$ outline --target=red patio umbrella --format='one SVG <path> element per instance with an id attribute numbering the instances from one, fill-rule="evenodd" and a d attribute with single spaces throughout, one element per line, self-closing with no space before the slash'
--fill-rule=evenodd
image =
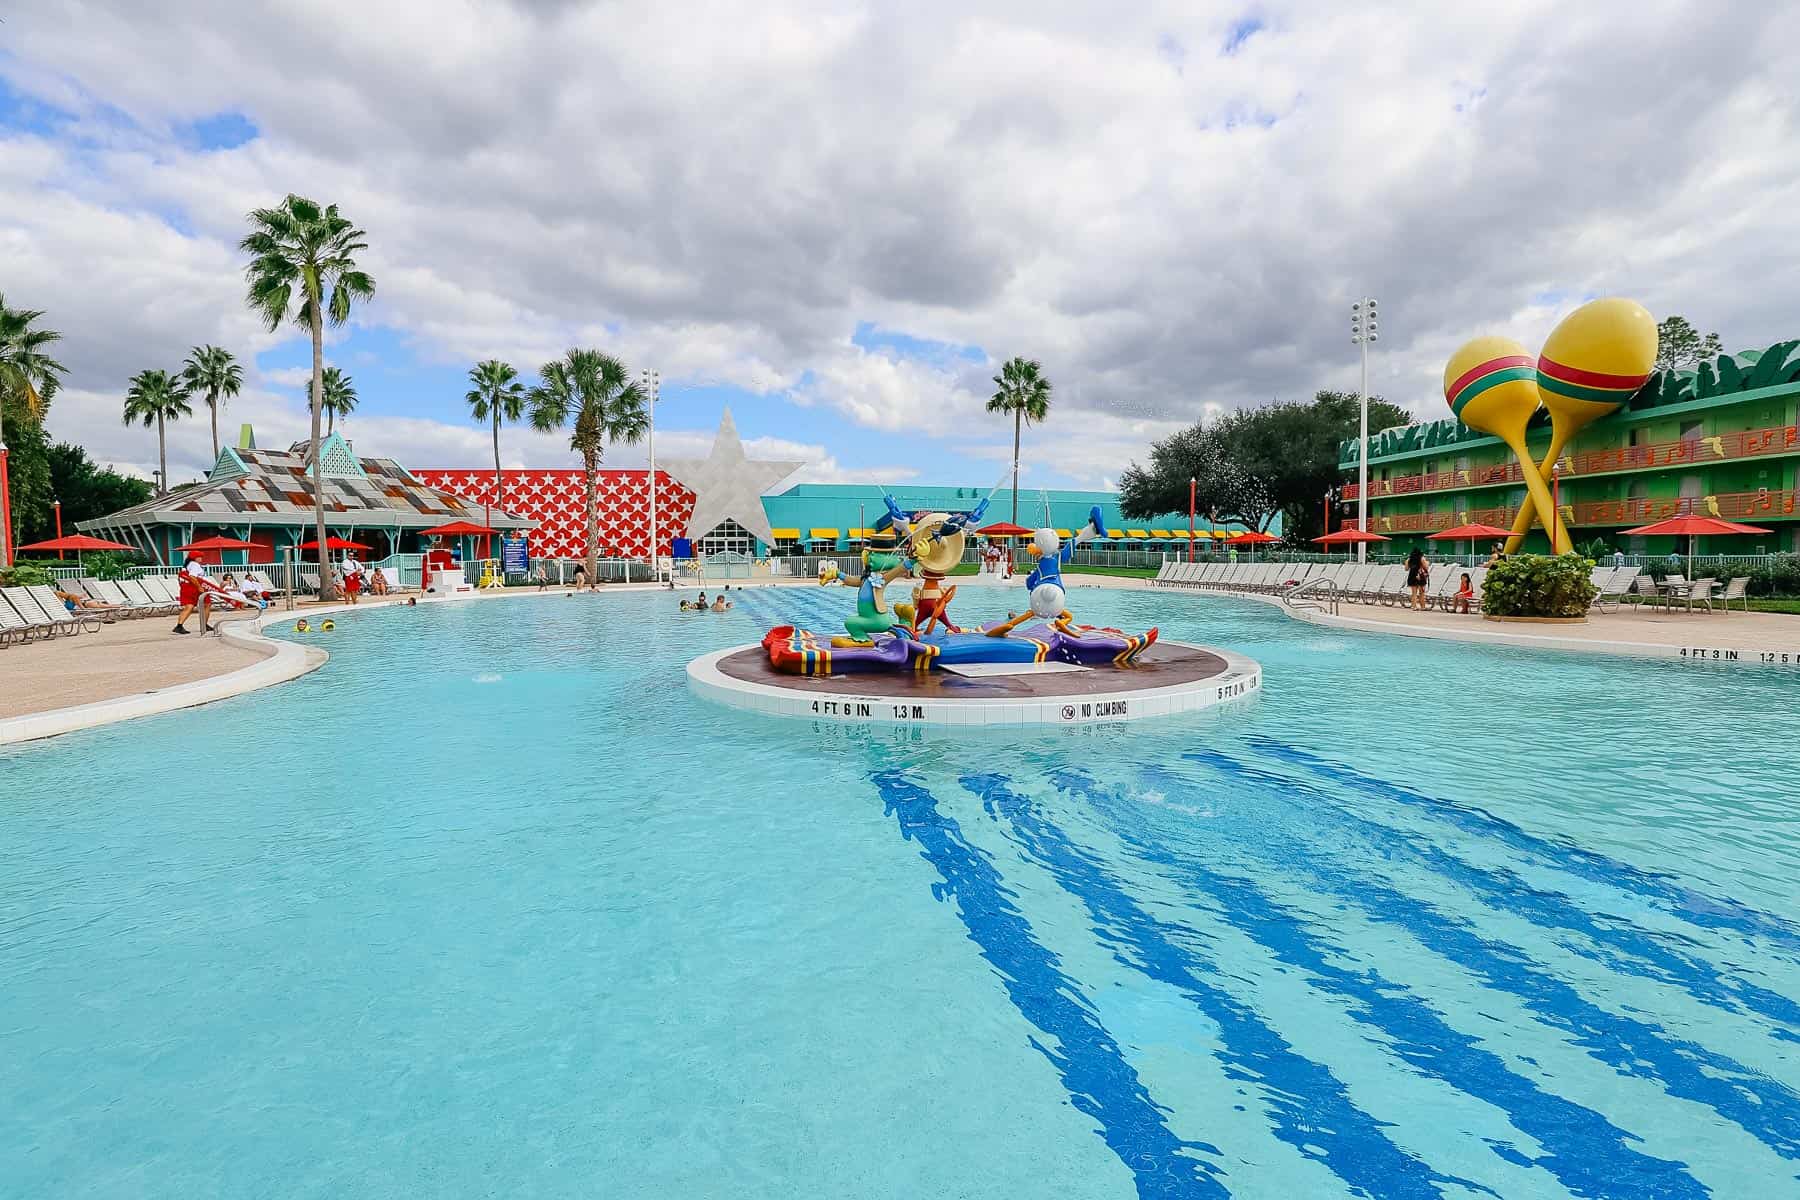
<path id="1" fill-rule="evenodd" d="M 17 547 L 19 551 L 105 551 L 120 550 L 129 551 L 137 549 L 130 545 L 79 534 L 75 534 Z"/>
<path id="2" fill-rule="evenodd" d="M 1353 527 L 1347 527 L 1323 536 L 1311 540 L 1317 544 L 1332 545 L 1345 545 L 1347 557 L 1352 544 L 1383 542 L 1392 540 L 1382 535 L 1370 533 Z"/>
<path id="3" fill-rule="evenodd" d="M 1694 556 L 1697 536 L 1706 535 L 1749 534 L 1768 534 L 1771 530 L 1712 517 L 1689 514 L 1668 519 L 1648 525 L 1624 531 L 1623 536 L 1679 536 L 1684 534 L 1689 537 L 1690 560 Z"/>
<path id="4" fill-rule="evenodd" d="M 976 531 L 979 535 L 994 537 L 1027 537 L 1033 534 L 1033 530 L 1007 522 L 997 522 Z"/>
<path id="5" fill-rule="evenodd" d="M 177 547 L 178 551 L 201 551 L 244 550 L 258 548 L 258 543 L 222 536 L 215 536 Z"/>
<path id="6" fill-rule="evenodd" d="M 75 534 L 17 547 L 17 551 L 54 551 L 58 552 L 75 551 L 78 556 L 78 569 L 81 563 L 81 554 L 85 551 L 135 551 L 137 547 L 80 534 Z"/>
<path id="7" fill-rule="evenodd" d="M 1260 545 L 1278 543 L 1282 540 L 1280 537 L 1260 531 L 1250 530 L 1238 534 L 1226 539 L 1226 546 L 1248 545 L 1251 549 L 1251 558 L 1254 562 L 1254 547 Z"/>
<path id="8" fill-rule="evenodd" d="M 366 550 L 370 548 L 368 545 L 340 538 L 333 535 L 328 537 L 326 544 L 328 550 L 352 549 L 361 550 Z M 301 550 L 318 550 L 318 543 L 315 539 L 300 543 L 297 548 Z"/>
<path id="9" fill-rule="evenodd" d="M 493 534 L 496 530 L 490 527 L 475 524 L 465 521 L 458 521 L 420 531 L 422 536 L 476 536 Z"/>
<path id="10" fill-rule="evenodd" d="M 1473 542 L 1478 539 L 1499 538 L 1510 538 L 1512 531 L 1483 523 L 1473 523 L 1448 529 L 1429 535 L 1427 540 L 1444 540 L 1448 541 L 1467 540 L 1471 543 L 1470 552 L 1472 557 L 1473 551 Z"/>

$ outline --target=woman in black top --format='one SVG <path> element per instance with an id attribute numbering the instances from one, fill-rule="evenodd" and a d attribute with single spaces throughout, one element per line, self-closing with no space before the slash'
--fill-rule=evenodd
<path id="1" fill-rule="evenodd" d="M 1425 596 L 1425 590 L 1429 580 L 1429 566 L 1421 550 L 1416 547 L 1409 552 L 1406 560 L 1407 584 L 1411 594 L 1411 607 L 1415 610 L 1424 611 L 1427 607 Z"/>

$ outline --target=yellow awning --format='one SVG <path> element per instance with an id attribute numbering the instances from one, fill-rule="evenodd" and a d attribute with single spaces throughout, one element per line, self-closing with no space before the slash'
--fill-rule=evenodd
<path id="1" fill-rule="evenodd" d="M 778 540 L 797 540 L 800 536 L 800 532 L 798 528 L 772 528 L 771 532 L 774 538 Z"/>
<path id="2" fill-rule="evenodd" d="M 1154 529 L 1150 531 L 1151 537 L 1159 539 L 1167 539 L 1176 535 L 1165 529 Z"/>
<path id="3" fill-rule="evenodd" d="M 815 527 L 810 530 L 810 539 L 819 540 L 829 539 L 834 540 L 839 537 L 839 530 L 835 528 L 825 528 Z"/>
<path id="4" fill-rule="evenodd" d="M 1151 536 L 1146 530 L 1133 528 L 1126 531 L 1129 537 L 1142 539 Z"/>
<path id="5" fill-rule="evenodd" d="M 872 529 L 852 528 L 847 531 L 847 536 L 853 539 L 866 539 L 873 536 L 876 531 Z"/>
<path id="6" fill-rule="evenodd" d="M 1055 531 L 1058 536 L 1066 538 L 1073 536 L 1072 531 L 1068 529 L 1057 528 Z"/>

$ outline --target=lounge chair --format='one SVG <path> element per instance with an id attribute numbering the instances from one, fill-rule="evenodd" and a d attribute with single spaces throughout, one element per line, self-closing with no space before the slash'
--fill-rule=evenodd
<path id="1" fill-rule="evenodd" d="M 1732 600 L 1741 601 L 1745 612 L 1749 611 L 1748 585 L 1750 577 L 1731 577 L 1728 582 L 1725 590 L 1719 597 L 1728 613 Z"/>
<path id="2" fill-rule="evenodd" d="M 179 605 L 179 593 L 167 577 L 155 576 L 145 576 L 135 581 L 148 593 L 152 600 Z"/>
<path id="3" fill-rule="evenodd" d="M 82 631 L 82 624 L 69 618 L 65 610 L 60 618 L 44 611 L 31 595 L 26 587 L 0 587 L 0 595 L 25 626 L 38 629 L 40 637 L 56 633 L 72 636 Z"/>
<path id="4" fill-rule="evenodd" d="M 1604 611 L 1609 607 L 1617 609 L 1640 576 L 1641 569 L 1637 567 L 1627 567 L 1615 570 L 1596 596 L 1593 608 Z"/>
<path id="5" fill-rule="evenodd" d="M 128 617 L 137 618 L 167 615 L 164 606 L 150 604 L 127 596 L 117 582 L 92 579 L 83 579 L 83 586 L 91 596 L 119 606 L 119 610 Z"/>
<path id="6" fill-rule="evenodd" d="M 1635 581 L 1635 593 L 1638 598 L 1637 604 L 1641 607 L 1645 602 L 1654 606 L 1661 597 L 1661 592 L 1655 580 L 1647 574 L 1640 574 Z"/>
<path id="7" fill-rule="evenodd" d="M 1460 587 L 1460 580 L 1463 570 L 1460 565 L 1452 564 L 1446 568 L 1443 564 L 1438 564 L 1437 578 L 1434 584 L 1428 585 L 1426 600 L 1427 608 L 1440 608 L 1447 612 L 1451 611 L 1454 603 L 1454 596 Z"/>
<path id="8" fill-rule="evenodd" d="M 54 629 L 45 623 L 33 607 L 30 618 L 20 614 L 4 597 L 0 597 L 0 636 L 8 642 L 26 642 L 39 638 L 46 638 L 54 635 Z"/>
<path id="9" fill-rule="evenodd" d="M 79 609 L 72 612 L 54 589 L 47 585 L 33 585 L 25 589 L 52 620 L 69 619 L 74 620 L 85 628 L 91 626 L 90 632 L 97 632 L 102 623 L 109 623 L 117 618 L 111 611 Z"/>
<path id="10" fill-rule="evenodd" d="M 143 585 L 140 580 L 119 580 L 116 584 L 127 599 L 136 604 L 155 611 L 160 615 L 171 615 L 178 611 L 179 605 L 162 600 L 151 594 Z"/>

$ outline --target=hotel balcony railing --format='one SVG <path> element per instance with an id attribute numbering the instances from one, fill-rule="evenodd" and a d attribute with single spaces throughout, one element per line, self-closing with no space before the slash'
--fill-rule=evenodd
<path id="1" fill-rule="evenodd" d="M 1687 438 L 1654 444 L 1593 451 L 1562 457 L 1564 477 L 1583 476 L 1688 464 L 1700 465 L 1768 455 L 1800 452 L 1800 425 Z M 1522 484 L 1524 470 L 1516 461 L 1480 468 L 1454 469 L 1370 482 L 1370 497 L 1375 498 L 1470 488 L 1478 486 Z M 1358 486 L 1351 482 L 1342 491 L 1344 500 L 1356 500 L 1360 494 Z"/>
<path id="2" fill-rule="evenodd" d="M 1565 523 L 1575 527 L 1633 526 L 1690 514 L 1753 523 L 1757 520 L 1793 517 L 1800 492 L 1763 490 L 1692 497 L 1651 497 L 1563 504 L 1561 510 Z M 1510 528 L 1518 510 L 1515 506 L 1503 506 L 1458 511 L 1385 515 L 1370 514 L 1370 530 L 1379 533 L 1430 533 L 1472 522 Z M 1355 518 L 1345 518 L 1343 526 L 1354 527 Z"/>

